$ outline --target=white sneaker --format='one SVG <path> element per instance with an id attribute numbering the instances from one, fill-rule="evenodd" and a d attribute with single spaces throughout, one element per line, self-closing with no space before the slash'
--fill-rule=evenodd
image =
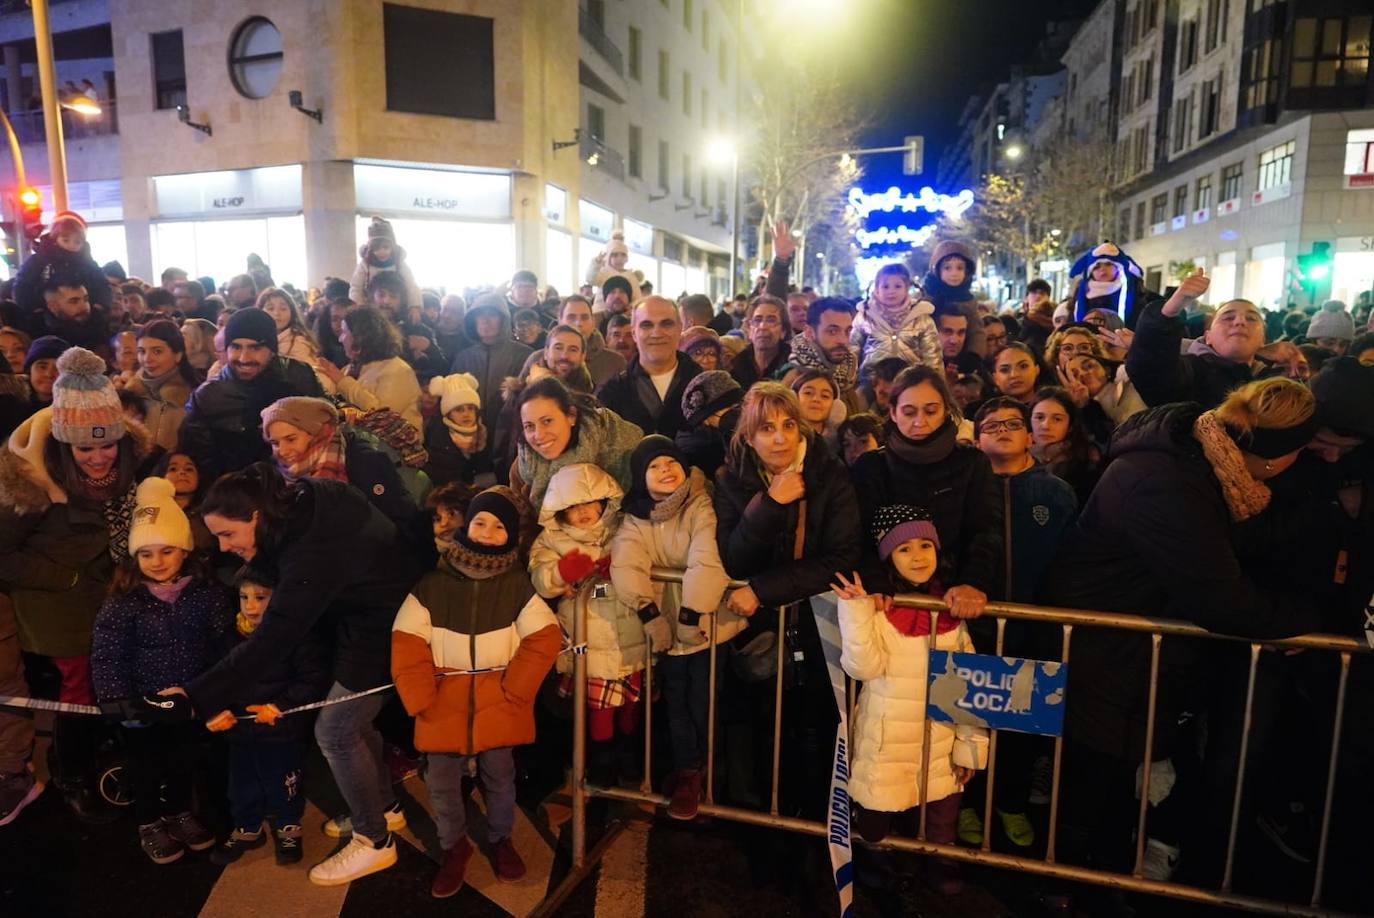
<path id="1" fill-rule="evenodd" d="M 1170 880 L 1179 863 L 1181 851 L 1179 847 L 1170 845 L 1153 838 L 1148 838 L 1142 867 L 1142 876 L 1146 879 L 1165 882 Z"/>
<path id="2" fill-rule="evenodd" d="M 309 880 L 316 885 L 329 886 L 343 885 L 370 874 L 384 870 L 394 865 L 397 860 L 397 851 L 394 839 L 389 836 L 386 844 L 378 849 L 370 839 L 356 834 L 344 848 L 309 870 Z"/>
<path id="3" fill-rule="evenodd" d="M 353 833 L 353 829 L 350 816 L 344 815 L 327 820 L 323 825 L 322 830 L 327 837 L 336 838 L 348 837 Z M 398 802 L 384 812 L 388 832 L 398 832 L 406 828 L 407 821 L 400 802 Z"/>

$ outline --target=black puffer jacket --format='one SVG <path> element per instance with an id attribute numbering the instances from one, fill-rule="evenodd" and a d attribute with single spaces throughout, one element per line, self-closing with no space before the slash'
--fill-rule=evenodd
<path id="1" fill-rule="evenodd" d="M 683 353 L 679 353 L 676 368 L 658 414 L 652 414 L 645 401 L 651 392 L 656 396 L 652 381 L 636 359 L 628 367 L 603 385 L 596 394 L 601 404 L 626 420 L 639 426 L 647 434 L 661 434 L 672 439 L 686 425 L 682 410 L 682 395 L 688 383 L 702 371 L 698 365 Z"/>
<path id="2" fill-rule="evenodd" d="M 240 470 L 256 461 L 271 459 L 271 451 L 261 434 L 261 411 L 279 399 L 291 396 L 326 397 L 321 385 L 311 366 L 295 359 L 276 357 L 252 380 L 245 382 L 235 377 L 231 366 L 225 366 L 216 377 L 203 383 L 191 394 L 179 434 L 179 450 L 191 456 L 204 479 L 212 481 L 223 473 Z"/>
<path id="3" fill-rule="evenodd" d="M 1245 573 L 1232 547 L 1233 524 L 1218 481 L 1191 430 L 1202 408 L 1196 404 L 1174 404 L 1144 411 L 1125 421 L 1112 441 L 1110 462 L 1046 576 L 1042 595 L 1050 605 L 1188 620 L 1212 631 L 1255 637 L 1279 637 L 1317 630 L 1321 623 L 1311 595 L 1260 589 Z M 1074 634 L 1068 696 L 1068 733 L 1109 754 L 1132 758 L 1143 750 L 1150 653 L 1149 637 L 1095 629 L 1082 629 Z M 1166 748 L 1178 713 L 1205 701 L 1200 684 L 1202 662 L 1210 650 L 1203 641 L 1167 637 L 1162 644 L 1158 727 L 1160 748 Z"/>
<path id="4" fill-rule="evenodd" d="M 818 439 L 809 438 L 802 474 L 805 485 L 806 516 L 801 561 L 793 558 L 801 502 L 781 505 L 769 497 L 751 450 L 731 456 L 716 475 L 714 501 L 717 518 L 717 540 L 722 560 L 731 578 L 747 579 L 762 604 L 773 608 L 827 592 L 837 571 L 850 572 L 859 564 L 863 542 L 858 501 L 843 465 L 829 453 Z"/>
<path id="5" fill-rule="evenodd" d="M 92 256 L 89 244 L 84 244 L 79 252 L 71 252 L 61 247 L 49 233 L 44 233 L 36 242 L 33 254 L 26 259 L 15 281 L 14 298 L 22 310 L 32 313 L 40 313 L 46 311 L 43 287 L 51 277 L 60 277 L 79 281 L 84 285 L 90 302 L 106 314 L 112 306 L 112 293 L 104 272 Z M 52 332 L 29 330 L 35 337 Z M 74 344 L 81 344 L 71 339 L 65 339 Z"/>
<path id="6" fill-rule="evenodd" d="M 1184 354 L 1180 350 L 1184 333 L 1184 320 L 1180 317 L 1167 317 L 1162 312 L 1162 303 L 1153 303 L 1141 311 L 1136 327 L 1136 335 L 1126 359 L 1126 370 L 1139 395 L 1148 406 L 1157 406 L 1175 402 L 1197 402 L 1206 410 L 1220 404 L 1231 390 L 1256 378 L 1250 366 L 1229 361 L 1210 351 Z"/>
<path id="7" fill-rule="evenodd" d="M 865 533 L 869 531 L 876 512 L 885 505 L 904 504 L 925 508 L 931 513 L 941 542 L 942 566 L 951 570 L 945 586 L 970 585 L 994 598 L 1002 581 L 1003 506 L 1001 488 L 986 457 L 977 448 L 957 443 L 946 459 L 927 465 L 915 465 L 899 459 L 888 446 L 862 455 L 852 467 L 853 488 L 859 497 Z M 870 549 L 867 570 L 876 572 L 876 553 Z"/>
<path id="8" fill-rule="evenodd" d="M 352 486 L 332 480 L 302 479 L 293 487 L 295 498 L 279 548 L 263 554 L 262 563 L 274 565 L 279 579 L 258 629 L 217 664 L 186 687 L 197 712 L 211 714 L 244 702 L 244 693 L 280 665 L 312 631 L 333 647 L 332 678 L 351 691 L 370 688 L 390 682 L 390 635 L 392 623 L 411 586 L 418 580 L 420 569 L 391 522 Z"/>

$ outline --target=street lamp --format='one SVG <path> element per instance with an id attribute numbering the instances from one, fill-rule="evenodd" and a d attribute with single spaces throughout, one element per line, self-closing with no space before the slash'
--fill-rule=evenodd
<path id="1" fill-rule="evenodd" d="M 733 202 L 732 215 L 731 245 L 729 263 L 729 272 L 728 295 L 733 296 L 737 277 L 737 264 L 740 230 L 739 157 L 737 146 L 732 138 L 724 137 L 716 137 L 708 144 L 707 153 L 708 161 L 718 165 L 723 165 L 728 161 L 731 166 L 731 194 Z"/>
<path id="2" fill-rule="evenodd" d="M 1004 151 L 1005 155 L 1008 159 L 1013 161 L 1018 160 L 1023 156 L 1025 151 L 1023 146 L 1018 143 L 1012 143 L 1007 146 Z"/>

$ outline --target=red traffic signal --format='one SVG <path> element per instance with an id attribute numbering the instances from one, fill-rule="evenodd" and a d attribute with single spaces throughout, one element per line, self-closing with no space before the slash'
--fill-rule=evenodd
<path id="1" fill-rule="evenodd" d="M 17 195 L 19 206 L 19 221 L 24 238 L 30 243 L 38 239 L 44 231 L 45 227 L 42 221 L 42 196 L 38 190 L 30 186 L 21 188 Z"/>
<path id="2" fill-rule="evenodd" d="M 41 209 L 41 195 L 36 188 L 26 187 L 19 192 L 18 198 L 20 203 L 26 211 L 37 209 Z"/>

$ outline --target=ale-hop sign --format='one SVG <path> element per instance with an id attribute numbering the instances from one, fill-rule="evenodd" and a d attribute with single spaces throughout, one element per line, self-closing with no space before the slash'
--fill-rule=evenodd
<path id="1" fill-rule="evenodd" d="M 934 650 L 930 652 L 927 712 L 934 721 L 1054 736 L 1062 735 L 1067 673 L 1066 664 L 1011 657 Z"/>

